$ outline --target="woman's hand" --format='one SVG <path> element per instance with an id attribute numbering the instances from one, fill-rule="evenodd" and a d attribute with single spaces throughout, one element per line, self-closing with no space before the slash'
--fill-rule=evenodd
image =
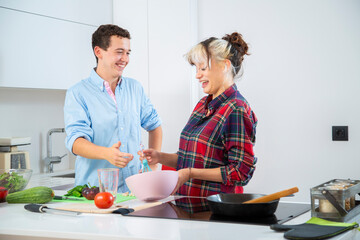
<path id="1" fill-rule="evenodd" d="M 153 149 L 145 149 L 147 150 L 139 151 L 138 150 L 138 154 L 140 157 L 139 159 L 142 161 L 146 158 L 148 162 L 149 165 L 154 165 L 158 163 L 160 163 L 160 157 L 161 153 Z"/>
<path id="2" fill-rule="evenodd" d="M 190 177 L 191 173 L 191 168 L 186 168 L 178 170 L 178 181 L 176 186 L 171 194 L 172 195 L 185 183 L 190 180 L 191 176 Z"/>

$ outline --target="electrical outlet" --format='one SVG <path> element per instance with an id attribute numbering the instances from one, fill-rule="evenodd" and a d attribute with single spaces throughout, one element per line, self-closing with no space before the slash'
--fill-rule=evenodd
<path id="1" fill-rule="evenodd" d="M 332 129 L 332 140 L 335 141 L 348 141 L 348 126 L 333 126 Z"/>

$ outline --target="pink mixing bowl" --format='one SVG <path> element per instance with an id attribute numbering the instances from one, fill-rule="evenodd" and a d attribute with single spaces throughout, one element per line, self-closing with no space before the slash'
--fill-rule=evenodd
<path id="1" fill-rule="evenodd" d="M 175 187 L 177 183 L 178 179 L 178 171 L 163 170 L 165 171 L 155 171 L 140 173 L 129 177 L 125 180 L 127 185 L 132 193 L 139 199 L 143 201 L 154 201 L 162 199 L 167 197 L 171 194 Z"/>

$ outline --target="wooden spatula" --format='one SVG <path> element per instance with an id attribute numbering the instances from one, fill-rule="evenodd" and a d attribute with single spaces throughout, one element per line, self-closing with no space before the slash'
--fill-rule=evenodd
<path id="1" fill-rule="evenodd" d="M 272 201 L 280 198 L 283 197 L 290 195 L 299 191 L 300 190 L 296 187 L 294 187 L 289 189 L 281 191 L 271 194 L 261 197 L 243 202 L 244 203 L 264 203 Z"/>

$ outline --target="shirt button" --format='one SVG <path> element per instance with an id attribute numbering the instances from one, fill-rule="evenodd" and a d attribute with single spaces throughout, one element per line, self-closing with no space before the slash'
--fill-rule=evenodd
<path id="1" fill-rule="evenodd" d="M 122 126 L 120 129 L 123 130 Z"/>

